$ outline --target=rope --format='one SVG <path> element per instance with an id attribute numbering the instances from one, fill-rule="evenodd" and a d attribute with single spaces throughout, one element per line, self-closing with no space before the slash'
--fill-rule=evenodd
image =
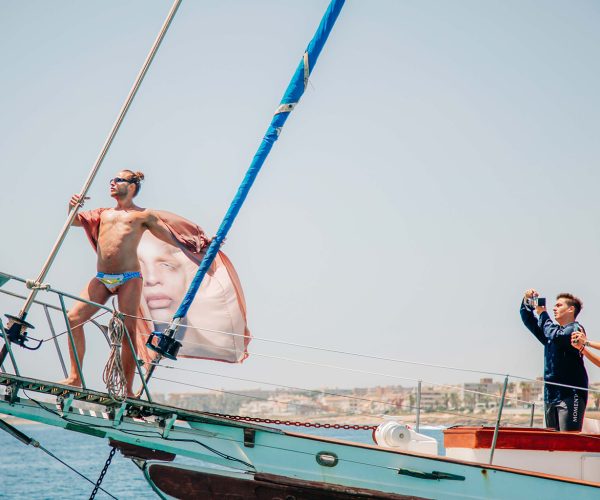
<path id="1" fill-rule="evenodd" d="M 111 350 L 108 361 L 103 372 L 103 380 L 107 387 L 107 392 L 114 400 L 119 401 L 125 400 L 127 395 L 126 388 L 127 384 L 123 368 L 121 353 L 122 342 L 125 331 L 125 325 L 119 313 L 115 310 L 108 326 L 111 345 Z"/>
<path id="2" fill-rule="evenodd" d="M 27 279 L 26 282 L 26 286 L 28 289 L 35 290 L 50 290 L 51 288 L 50 284 L 45 283 L 41 283 L 32 279 Z"/>

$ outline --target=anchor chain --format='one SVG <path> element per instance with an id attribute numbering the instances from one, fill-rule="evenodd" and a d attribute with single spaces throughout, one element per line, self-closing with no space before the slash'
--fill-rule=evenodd
<path id="1" fill-rule="evenodd" d="M 225 418 L 237 421 L 243 421 L 261 423 L 280 425 L 293 426 L 311 428 L 315 428 L 353 430 L 373 430 L 377 429 L 377 425 L 342 424 L 335 424 L 311 422 L 305 422 L 285 420 L 233 415 L 217 413 L 208 413 L 211 415 L 218 417 Z"/>
<path id="2" fill-rule="evenodd" d="M 98 479 L 92 492 L 89 500 L 93 500 L 94 499 L 99 488 L 103 480 L 108 468 L 109 467 L 114 456 L 116 452 L 116 448 L 112 446 L 111 452 L 110 450 L 109 456 L 100 474 Z"/>

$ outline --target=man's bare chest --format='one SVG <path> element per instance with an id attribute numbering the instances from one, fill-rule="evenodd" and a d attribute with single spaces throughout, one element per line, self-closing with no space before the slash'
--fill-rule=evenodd
<path id="1" fill-rule="evenodd" d="M 139 211 L 114 211 L 110 210 L 103 213 L 101 217 L 100 234 L 112 233 L 119 232 L 125 234 L 135 232 L 135 233 L 143 231 L 143 218 Z"/>

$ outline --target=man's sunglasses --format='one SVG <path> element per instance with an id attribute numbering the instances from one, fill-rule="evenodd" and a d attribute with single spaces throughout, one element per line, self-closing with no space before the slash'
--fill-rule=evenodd
<path id="1" fill-rule="evenodd" d="M 109 184 L 116 183 L 124 182 L 131 183 L 136 183 L 136 180 L 132 179 L 128 179 L 117 177 L 110 179 Z"/>

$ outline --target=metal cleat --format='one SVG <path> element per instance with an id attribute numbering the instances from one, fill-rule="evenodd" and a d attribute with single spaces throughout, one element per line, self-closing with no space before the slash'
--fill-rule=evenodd
<path id="1" fill-rule="evenodd" d="M 74 398 L 74 394 L 72 393 L 67 393 L 67 397 L 65 399 L 65 395 L 61 395 L 57 397 L 57 405 L 62 413 L 63 417 L 64 416 L 69 412 L 73 402 Z"/>
<path id="2" fill-rule="evenodd" d="M 113 427 L 117 427 L 120 425 L 127 408 L 127 402 L 125 401 L 124 400 L 118 410 L 115 411 L 113 423 Z"/>

